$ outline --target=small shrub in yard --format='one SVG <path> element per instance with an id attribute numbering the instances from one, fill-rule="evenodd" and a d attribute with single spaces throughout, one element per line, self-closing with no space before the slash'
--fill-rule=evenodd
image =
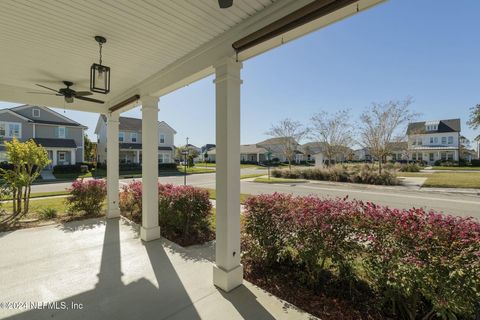
<path id="1" fill-rule="evenodd" d="M 66 204 L 70 213 L 83 213 L 87 215 L 99 215 L 107 195 L 106 184 L 104 180 L 86 180 L 81 179 L 73 182 L 71 188 L 69 189 L 70 195 L 66 200 Z"/>
<path id="2" fill-rule="evenodd" d="M 169 183 L 164 185 L 159 185 L 159 223 L 164 236 L 183 245 L 187 245 L 195 243 L 204 242 L 210 240 L 211 235 L 210 221 L 212 205 L 209 199 L 209 194 L 207 190 L 188 186 L 174 186 Z"/>
<path id="3" fill-rule="evenodd" d="M 375 297 L 370 304 L 376 304 L 383 317 L 409 319 L 473 319 L 479 310 L 480 292 L 480 223 L 472 218 L 454 217 L 420 209 L 400 210 L 347 199 L 322 199 L 314 197 L 294 197 L 290 195 L 275 194 L 251 197 L 246 202 L 242 244 L 244 264 L 262 266 L 292 273 L 286 277 L 299 279 L 297 284 L 314 290 L 324 279 L 326 271 L 350 283 L 368 283 Z M 345 291 L 353 292 L 351 287 Z"/>
<path id="4" fill-rule="evenodd" d="M 410 163 L 402 165 L 399 169 L 400 172 L 420 172 L 420 166 L 418 164 L 414 163 Z"/>
<path id="5" fill-rule="evenodd" d="M 47 220 L 56 218 L 58 214 L 57 210 L 53 208 L 41 208 L 38 213 L 41 218 L 42 219 Z"/>
<path id="6" fill-rule="evenodd" d="M 207 190 L 190 186 L 174 186 L 170 184 L 159 184 L 158 190 L 159 204 L 159 223 L 162 231 L 162 235 L 169 239 L 182 245 L 187 245 L 204 242 L 212 239 L 213 233 L 210 224 L 212 212 L 212 207 Z M 122 188 L 119 205 L 122 213 L 137 223 L 141 222 L 142 206 L 142 186 L 141 182 L 135 181 Z"/>

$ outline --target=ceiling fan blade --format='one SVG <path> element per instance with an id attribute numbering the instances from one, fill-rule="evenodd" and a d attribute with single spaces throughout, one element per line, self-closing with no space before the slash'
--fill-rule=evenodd
<path id="1" fill-rule="evenodd" d="M 58 93 L 59 91 L 45 86 L 38 84 L 36 84 L 37 86 L 50 90 Z"/>
<path id="2" fill-rule="evenodd" d="M 231 7 L 233 3 L 233 0 L 218 0 L 219 5 L 221 9 L 223 9 Z"/>
<path id="3" fill-rule="evenodd" d="M 88 96 L 93 94 L 92 92 L 88 91 L 77 91 L 76 93 L 75 91 L 75 96 Z"/>
<path id="4" fill-rule="evenodd" d="M 80 96 L 76 96 L 76 99 L 92 102 L 96 103 L 100 103 L 102 104 L 105 102 L 103 101 L 91 98 L 84 97 Z"/>
<path id="5" fill-rule="evenodd" d="M 53 95 L 58 95 L 58 94 L 46 92 L 28 92 L 26 93 L 33 94 L 38 94 Z"/>

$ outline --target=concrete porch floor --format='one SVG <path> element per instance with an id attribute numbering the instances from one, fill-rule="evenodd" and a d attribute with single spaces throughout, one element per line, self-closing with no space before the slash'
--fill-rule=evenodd
<path id="1" fill-rule="evenodd" d="M 313 319 L 310 315 L 246 282 L 240 287 L 227 294 L 212 285 L 212 263 L 214 251 L 213 245 L 198 247 L 182 248 L 164 239 L 143 243 L 139 238 L 138 228 L 122 219 L 91 219 L 59 225 L 13 231 L 0 234 L 0 303 L 11 302 L 20 303 L 19 309 L 8 309 L 5 305 L 0 307 L 0 318 L 7 319 L 219 319 Z M 56 305 L 59 309 L 32 309 L 31 303 L 57 302 L 65 303 Z M 82 310 L 72 310 L 72 303 L 83 306 Z"/>

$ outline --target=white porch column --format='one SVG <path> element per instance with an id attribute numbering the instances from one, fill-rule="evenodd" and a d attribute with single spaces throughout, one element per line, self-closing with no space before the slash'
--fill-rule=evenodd
<path id="1" fill-rule="evenodd" d="M 119 203 L 119 142 L 118 138 L 119 132 L 119 113 L 111 113 L 107 115 L 107 199 L 108 201 L 107 218 L 114 218 L 120 216 Z"/>
<path id="2" fill-rule="evenodd" d="M 70 161 L 72 165 L 75 165 L 76 163 L 76 150 L 77 149 L 73 150 L 70 151 L 71 155 Z"/>
<path id="3" fill-rule="evenodd" d="M 57 151 L 58 150 L 54 149 L 52 151 L 52 168 L 57 165 Z"/>
<path id="4" fill-rule="evenodd" d="M 136 158 L 135 161 L 136 163 L 140 163 L 140 150 L 136 150 L 136 155 L 135 153 Z"/>
<path id="5" fill-rule="evenodd" d="M 213 281 L 216 286 L 227 292 L 242 284 L 243 278 L 243 267 L 240 263 L 240 133 L 240 87 L 242 82 L 239 74 L 243 64 L 227 57 L 214 66 L 216 71 L 216 78 L 214 82 L 216 86 L 216 190 L 217 194 L 216 209 L 216 260 L 213 269 Z"/>
<path id="6" fill-rule="evenodd" d="M 142 216 L 141 239 L 144 241 L 149 241 L 160 238 L 160 231 L 158 215 L 158 145 L 159 141 L 158 128 L 158 103 L 159 99 L 155 97 L 146 96 L 141 98 L 142 104 L 142 195 Z"/>

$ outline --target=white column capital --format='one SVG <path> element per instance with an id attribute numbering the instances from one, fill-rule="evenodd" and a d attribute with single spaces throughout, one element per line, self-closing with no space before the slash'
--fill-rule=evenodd
<path id="1" fill-rule="evenodd" d="M 105 116 L 107 116 L 107 123 L 114 123 L 119 122 L 119 114 L 117 113 L 109 113 Z"/>
<path id="2" fill-rule="evenodd" d="M 141 97 L 142 109 L 152 109 L 156 108 L 158 111 L 158 107 L 159 97 L 151 96 L 143 96 Z"/>
<path id="3" fill-rule="evenodd" d="M 241 70 L 243 66 L 242 62 L 238 62 L 234 59 L 229 57 L 218 61 L 214 65 L 216 77 L 213 82 L 218 83 L 228 80 L 238 81 L 241 85 L 243 82 L 240 76 Z"/>

